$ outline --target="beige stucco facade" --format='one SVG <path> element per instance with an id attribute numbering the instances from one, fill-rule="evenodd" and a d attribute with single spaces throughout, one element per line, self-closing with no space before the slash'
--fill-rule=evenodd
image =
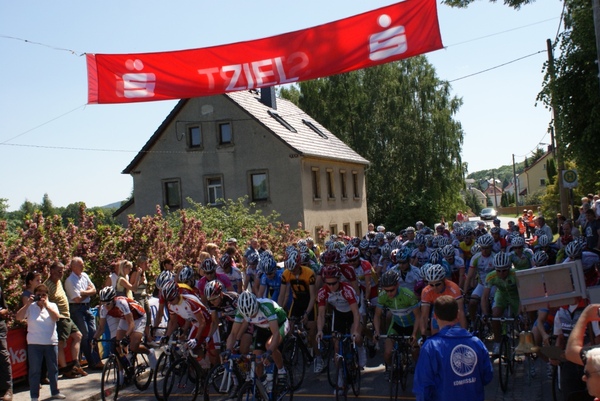
<path id="1" fill-rule="evenodd" d="M 166 187 L 178 188 L 181 208 L 190 207 L 187 198 L 203 204 L 209 204 L 211 191 L 208 187 L 216 181 L 220 181 L 223 199 L 236 199 L 246 196 L 267 214 L 273 210 L 281 214 L 280 219 L 294 227 L 299 223 L 314 236 L 317 227 L 341 229 L 350 226 L 352 236 L 357 229 L 363 231 L 367 226 L 365 164 L 304 155 L 266 127 L 256 116 L 243 109 L 226 95 L 190 99 L 179 104 L 124 172 L 132 175 L 134 183 L 134 204 L 120 213 L 134 212 L 137 217 L 155 213 L 157 204 L 164 209 L 173 200 L 173 191 L 169 197 Z M 264 199 L 253 200 L 252 174 L 266 178 L 268 196 Z M 231 143 L 221 144 L 220 124 L 228 124 L 231 128 Z M 190 147 L 190 130 L 200 128 L 201 146 Z M 313 170 L 320 173 L 321 199 L 314 197 Z M 346 197 L 342 196 L 341 172 L 346 174 Z M 332 177 L 333 197 L 328 197 L 328 174 Z M 354 173 L 357 178 L 356 198 L 353 177 Z"/>
<path id="2" fill-rule="evenodd" d="M 549 151 L 518 176 L 518 185 L 520 196 L 525 196 L 524 202 L 527 202 L 527 197 L 540 190 L 546 190 L 547 174 L 547 162 L 553 158 L 552 153 Z"/>

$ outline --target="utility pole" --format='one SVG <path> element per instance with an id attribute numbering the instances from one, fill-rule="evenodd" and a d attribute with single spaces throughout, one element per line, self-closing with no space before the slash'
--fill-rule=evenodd
<path id="1" fill-rule="evenodd" d="M 557 165 L 558 166 L 557 181 L 560 199 L 560 211 L 563 216 L 573 216 L 569 212 L 569 206 L 567 200 L 567 195 L 562 180 L 562 173 L 565 168 L 564 161 L 563 162 L 562 142 L 558 112 L 557 113 L 556 97 L 554 93 L 554 85 L 556 80 L 552 47 L 552 43 L 550 39 L 547 39 L 548 63 L 548 69 L 550 77 L 550 81 L 551 103 L 553 116 L 554 134 L 554 139 L 556 142 L 556 148 L 555 152 Z"/>
<path id="2" fill-rule="evenodd" d="M 496 188 L 495 171 L 496 170 L 492 170 L 492 174 L 494 195 L 494 202 L 495 208 L 499 208 L 498 207 L 497 195 Z"/>
<path id="3" fill-rule="evenodd" d="M 519 191 L 517 178 L 516 171 L 515 160 L 515 156 L 516 155 L 512 154 L 513 175 L 513 186 L 515 194 L 515 206 L 517 209 L 517 213 L 518 211 L 518 207 L 519 205 L 518 201 Z"/>

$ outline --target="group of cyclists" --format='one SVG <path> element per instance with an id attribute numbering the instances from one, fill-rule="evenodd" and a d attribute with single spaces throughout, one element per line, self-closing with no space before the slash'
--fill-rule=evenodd
<path id="1" fill-rule="evenodd" d="M 359 368 L 364 367 L 381 335 L 409 335 L 416 362 L 420 343 L 439 330 L 432 307 L 438 296 L 449 295 L 459 302 L 459 325 L 474 330 L 479 317 L 501 317 L 508 307 L 515 314 L 521 311 L 515 271 L 543 266 L 563 260 L 585 259 L 586 284 L 598 284 L 598 255 L 583 249 L 586 243 L 573 239 L 560 253 L 541 229 L 527 243 L 519 231 L 502 229 L 497 218 L 489 230 L 481 223 L 476 230 L 457 222 L 447 227 L 441 223 L 433 231 L 420 222 L 395 234 L 380 227 L 361 238 L 335 234 L 319 248 L 311 238 L 301 239 L 286 248 L 284 260 L 278 263 L 270 252 L 250 246 L 240 261 L 228 254 L 217 259 L 209 256 L 196 267 L 186 266 L 161 272 L 155 282 L 159 303 L 158 314 L 152 319 L 146 317 L 145 308 L 133 300 L 120 296 L 109 285 L 100 291 L 100 329 L 108 315 L 120 320 L 115 336 L 136 351 L 149 354 L 151 362 L 156 360 L 153 352 L 141 343 L 142 334 L 154 333 L 150 329 L 160 326 L 163 319 L 168 319 L 163 342 L 178 328 L 184 328 L 186 345 L 212 365 L 220 363 L 219 359 L 234 352 L 263 354 L 263 360 L 275 363 L 278 380 L 289 380 L 280 347 L 290 331 L 292 319 L 302 322 L 309 332 L 308 338 L 314 357 L 314 371 L 319 374 L 326 365 L 318 345 L 326 333 L 351 334 L 357 346 Z M 539 343 L 551 336 L 549 311 L 543 310 L 545 318 L 537 326 Z M 493 320 L 494 345 L 492 355 L 499 353 L 500 322 Z M 383 359 L 389 365 L 393 341 L 386 338 Z"/>

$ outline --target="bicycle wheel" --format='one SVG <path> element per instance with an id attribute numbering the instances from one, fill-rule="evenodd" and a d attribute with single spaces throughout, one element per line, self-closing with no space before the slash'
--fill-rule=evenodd
<path id="1" fill-rule="evenodd" d="M 343 359 L 339 359 L 335 371 L 335 385 L 334 385 L 336 401 L 347 401 L 347 393 L 348 387 L 347 382 L 347 378 Z"/>
<path id="2" fill-rule="evenodd" d="M 153 372 L 153 387 L 155 396 L 158 401 L 163 401 L 163 385 L 165 376 L 167 371 L 170 366 L 172 361 L 172 357 L 166 353 L 162 353 L 159 358 L 156 366 Z"/>
<path id="3" fill-rule="evenodd" d="M 327 375 L 328 381 L 331 387 L 336 388 L 336 377 L 337 372 L 336 365 L 335 361 L 336 357 L 335 351 L 331 343 L 328 352 L 328 356 L 323 356 L 324 360 L 326 364 Z"/>
<path id="4" fill-rule="evenodd" d="M 498 358 L 499 377 L 500 385 L 503 392 L 506 392 L 508 388 L 508 380 L 511 370 L 511 350 L 510 343 L 507 337 L 505 335 L 501 342 L 499 360 Z"/>
<path id="5" fill-rule="evenodd" d="M 123 380 L 123 374 L 120 370 L 120 368 L 115 356 L 111 355 L 106 362 L 103 369 L 101 379 L 101 397 L 103 401 L 110 400 L 117 400 L 118 393 L 119 389 L 119 385 Z"/>
<path id="6" fill-rule="evenodd" d="M 270 401 L 267 399 L 263 398 L 260 392 L 257 388 L 252 381 L 246 381 L 240 388 L 237 399 L 240 401 Z"/>
<path id="7" fill-rule="evenodd" d="M 153 371 L 150 367 L 149 361 L 149 357 L 147 354 L 139 353 L 134 353 L 134 358 L 132 359 L 133 369 L 133 381 L 135 385 L 138 390 L 143 391 L 147 389 L 150 385 L 153 375 Z"/>
<path id="8" fill-rule="evenodd" d="M 234 363 L 232 370 L 227 370 L 225 364 L 220 364 L 212 368 L 209 372 L 205 391 L 215 391 L 219 394 L 228 394 L 231 399 L 237 392 L 244 380 L 239 370 Z"/>
<path id="9" fill-rule="evenodd" d="M 400 385 L 399 374 L 399 369 L 401 366 L 398 355 L 398 351 L 394 350 L 392 354 L 391 360 L 392 360 L 389 370 L 390 395 L 390 401 L 396 401 L 398 397 Z"/>
<path id="10" fill-rule="evenodd" d="M 399 357 L 400 358 L 399 363 L 400 367 L 399 371 L 399 375 L 401 386 L 403 391 L 405 391 L 407 387 L 408 377 L 411 372 L 411 366 L 412 356 L 407 348 L 406 348 L 401 351 Z"/>
<path id="11" fill-rule="evenodd" d="M 198 379 L 202 377 L 199 365 L 191 358 L 181 358 L 173 363 L 168 369 L 164 380 L 163 389 L 163 395 L 164 401 L 168 400 L 169 396 L 184 397 L 192 401 L 195 401 L 204 383 Z"/>
<path id="12" fill-rule="evenodd" d="M 274 384 L 272 398 L 275 401 L 293 401 L 293 396 L 294 390 L 292 386 L 291 378 L 288 373 L 286 380 L 279 380 L 278 376 L 278 372 L 274 372 L 274 378 L 275 382 Z"/>
<path id="13" fill-rule="evenodd" d="M 348 372 L 347 376 L 348 380 L 351 384 L 352 390 L 355 396 L 358 397 L 360 393 L 361 383 L 361 370 L 359 366 L 358 359 L 358 353 L 354 350 L 352 359 L 347 361 L 347 368 Z"/>
<path id="14" fill-rule="evenodd" d="M 290 377 L 293 390 L 297 390 L 302 384 L 305 374 L 306 365 L 304 356 L 298 343 L 300 341 L 297 337 L 293 336 L 283 343 L 283 351 L 284 363 Z"/>

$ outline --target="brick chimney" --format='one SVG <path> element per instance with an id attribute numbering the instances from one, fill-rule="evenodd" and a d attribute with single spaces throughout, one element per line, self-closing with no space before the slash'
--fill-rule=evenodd
<path id="1" fill-rule="evenodd" d="M 260 89 L 261 91 L 261 102 L 265 105 L 275 110 L 277 109 L 276 98 L 275 89 L 274 85 L 270 87 L 264 87 Z"/>

